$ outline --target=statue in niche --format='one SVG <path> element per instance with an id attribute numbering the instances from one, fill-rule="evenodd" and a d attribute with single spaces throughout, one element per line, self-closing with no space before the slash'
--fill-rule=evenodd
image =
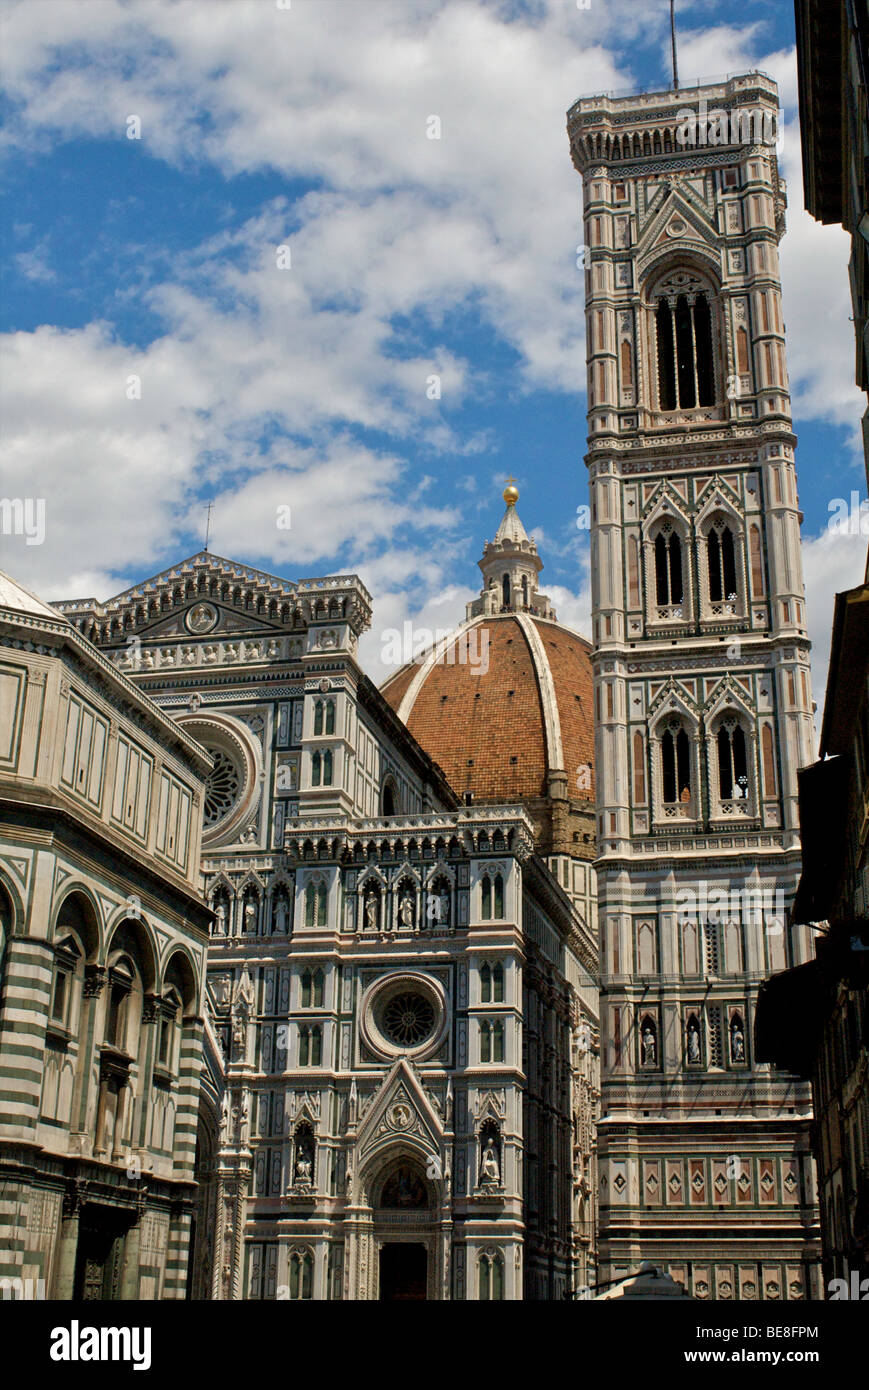
<path id="1" fill-rule="evenodd" d="M 257 923 L 257 908 L 255 899 L 251 896 L 248 896 L 245 901 L 244 912 L 244 930 L 246 934 L 255 934 Z"/>
<path id="2" fill-rule="evenodd" d="M 655 1066 L 657 1061 L 656 1048 L 656 1040 L 654 1032 L 651 1026 L 647 1021 L 642 1031 L 642 1061 L 644 1066 Z"/>
<path id="3" fill-rule="evenodd" d="M 741 1026 L 741 1022 L 737 1019 L 734 1019 L 731 1025 L 731 1057 L 734 1062 L 744 1062 L 745 1058 L 744 1037 L 744 1033 Z"/>
<path id="4" fill-rule="evenodd" d="M 366 929 L 377 931 L 379 923 L 379 900 L 377 894 L 372 892 L 366 897 L 365 906 L 365 921 Z"/>
<path id="5" fill-rule="evenodd" d="M 228 1094 L 224 1093 L 221 1103 L 219 1127 L 219 1141 L 221 1145 L 225 1144 L 229 1138 L 230 1110 Z"/>
<path id="6" fill-rule="evenodd" d="M 400 924 L 407 929 L 412 929 L 414 925 L 414 904 L 413 899 L 410 893 L 406 892 L 401 899 L 399 911 Z"/>
<path id="7" fill-rule="evenodd" d="M 490 1132 L 485 1141 L 481 1158 L 480 1175 L 480 1184 L 484 1186 L 500 1186 L 501 1177 L 499 1157 L 494 1138 Z"/>
<path id="8" fill-rule="evenodd" d="M 313 1169 L 314 1155 L 313 1140 L 310 1132 L 305 1125 L 297 1132 L 293 1173 L 293 1186 L 299 1190 L 310 1190 L 313 1185 Z"/>
<path id="9" fill-rule="evenodd" d="M 216 935 L 227 935 L 227 909 L 224 901 L 221 897 L 217 902 L 215 907 L 216 925 Z"/>
<path id="10" fill-rule="evenodd" d="M 689 1062 L 694 1063 L 699 1063 L 701 1059 L 700 1037 L 699 1028 L 695 1020 L 689 1020 L 687 1031 L 687 1053 Z"/>
<path id="11" fill-rule="evenodd" d="M 275 901 L 274 915 L 275 929 L 277 933 L 284 934 L 287 932 L 288 913 L 288 905 L 287 900 L 283 893 L 279 893 Z"/>

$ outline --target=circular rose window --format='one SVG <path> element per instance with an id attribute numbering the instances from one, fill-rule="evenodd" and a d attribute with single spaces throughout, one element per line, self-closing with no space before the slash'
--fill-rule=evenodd
<path id="1" fill-rule="evenodd" d="M 435 1021 L 435 1012 L 431 1000 L 421 993 L 407 992 L 392 996 L 381 1008 L 380 1026 L 386 1037 L 397 1046 L 412 1047 L 421 1043 L 432 1033 Z"/>
<path id="2" fill-rule="evenodd" d="M 256 820 L 260 794 L 262 758 L 259 742 L 242 722 L 219 711 L 210 711 L 178 716 L 178 721 L 188 733 L 204 747 L 211 756 L 213 764 L 205 779 L 203 802 L 203 849 L 234 843 Z"/>
<path id="3" fill-rule="evenodd" d="M 360 1021 L 363 1040 L 372 1053 L 382 1059 L 391 1059 L 401 1055 L 423 1060 L 434 1055 L 443 1042 L 447 1032 L 448 1012 L 444 988 L 437 979 L 426 974 L 407 971 L 394 973 L 374 982 L 364 993 L 360 1015 Z"/>
<path id="4" fill-rule="evenodd" d="M 216 827 L 232 810 L 237 800 L 241 787 L 241 777 L 238 767 L 223 749 L 208 748 L 214 759 L 214 765 L 206 780 L 204 800 L 204 824 L 206 828 Z"/>

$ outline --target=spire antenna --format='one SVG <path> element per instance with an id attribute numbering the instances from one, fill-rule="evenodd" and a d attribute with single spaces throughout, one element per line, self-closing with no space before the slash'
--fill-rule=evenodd
<path id="1" fill-rule="evenodd" d="M 207 508 L 207 516 L 204 549 L 207 553 L 209 544 L 210 536 L 212 511 L 213 509 L 213 502 L 209 502 Z"/>
<path id="2" fill-rule="evenodd" d="M 676 34 L 675 11 L 675 0 L 670 0 L 670 14 L 671 42 L 673 73 L 673 87 L 674 91 L 679 91 L 679 82 L 677 60 L 677 47 Z"/>

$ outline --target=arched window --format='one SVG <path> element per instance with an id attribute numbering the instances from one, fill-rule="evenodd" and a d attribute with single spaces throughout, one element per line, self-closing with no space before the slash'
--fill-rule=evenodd
<path id="1" fill-rule="evenodd" d="M 492 967 L 491 978 L 493 1002 L 503 1002 L 504 998 L 504 971 L 503 967 L 500 963 Z"/>
<path id="2" fill-rule="evenodd" d="M 500 1252 L 493 1252 L 480 1255 L 478 1267 L 479 1275 L 478 1290 L 480 1301 L 503 1300 L 504 1296 L 504 1260 Z"/>
<path id="3" fill-rule="evenodd" d="M 499 920 L 504 918 L 504 880 L 502 874 L 498 873 L 494 876 L 493 889 L 493 917 Z"/>
<path id="4" fill-rule="evenodd" d="M 301 1025 L 299 1032 L 299 1067 L 317 1067 L 321 1066 L 322 1046 L 322 1029 L 320 1025 Z"/>
<path id="5" fill-rule="evenodd" d="M 492 1026 L 492 1053 L 491 1060 L 494 1062 L 504 1062 L 504 1024 L 500 1021 L 496 1021 Z"/>
<path id="6" fill-rule="evenodd" d="M 327 892 L 326 884 L 322 881 L 317 883 L 309 882 L 305 890 L 305 918 L 306 926 L 313 928 L 326 925 Z"/>
<path id="7" fill-rule="evenodd" d="M 323 732 L 324 718 L 324 702 L 320 699 L 316 699 L 314 706 L 314 720 L 313 731 L 314 735 L 321 735 Z"/>
<path id="8" fill-rule="evenodd" d="M 489 964 L 483 964 L 480 970 L 480 996 L 481 1002 L 491 1002 L 492 996 L 492 972 Z"/>
<path id="9" fill-rule="evenodd" d="M 394 785 L 389 779 L 384 785 L 382 795 L 382 814 L 387 817 L 396 815 L 396 807 Z"/>
<path id="10" fill-rule="evenodd" d="M 483 920 L 491 920 L 492 916 L 492 882 L 490 876 L 487 874 L 482 877 L 481 890 L 482 905 L 481 912 L 481 916 Z"/>
<path id="11" fill-rule="evenodd" d="M 312 978 L 311 971 L 306 969 L 302 972 L 301 979 L 301 1007 L 304 1009 L 311 1007 L 312 987 Z"/>
<path id="12" fill-rule="evenodd" d="M 692 292 L 687 294 L 663 295 L 658 299 L 656 311 L 656 330 L 659 392 L 659 408 L 664 411 L 714 405 L 715 394 L 711 313 L 706 294 Z"/>
<path id="13" fill-rule="evenodd" d="M 324 731 L 326 735 L 334 734 L 335 728 L 335 701 L 331 699 L 325 702 L 324 717 Z"/>
<path id="14" fill-rule="evenodd" d="M 311 782 L 312 786 L 320 786 L 322 777 L 322 760 L 320 751 L 316 751 L 312 757 Z"/>
<path id="15" fill-rule="evenodd" d="M 312 1007 L 317 1008 L 323 1008 L 324 990 L 324 975 L 322 969 L 318 968 L 313 972 L 312 981 Z"/>
<path id="16" fill-rule="evenodd" d="M 509 607 L 511 599 L 511 587 L 509 574 L 504 574 L 502 580 L 502 602 L 505 607 Z"/>
<path id="17" fill-rule="evenodd" d="M 689 800 L 691 795 L 690 754 L 690 743 L 684 728 L 678 724 L 666 727 L 661 739 L 662 799 L 665 804 L 675 804 Z"/>
<path id="18" fill-rule="evenodd" d="M 745 735 L 742 728 L 735 719 L 725 719 L 720 725 L 717 736 L 719 795 L 722 800 L 745 799 L 749 793 Z"/>
<path id="19" fill-rule="evenodd" d="M 331 751 L 327 750 L 323 753 L 322 776 L 322 782 L 324 786 L 331 786 L 333 775 L 333 756 Z"/>
<path id="20" fill-rule="evenodd" d="M 293 1251 L 290 1256 L 289 1265 L 289 1295 L 291 1300 L 311 1300 L 313 1296 L 313 1255 L 309 1252 L 303 1252 Z"/>
<path id="21" fill-rule="evenodd" d="M 666 523 L 659 531 L 655 539 L 655 550 L 656 597 L 658 605 L 665 606 L 680 604 L 683 599 L 683 571 L 681 539 L 670 523 Z"/>
<path id="22" fill-rule="evenodd" d="M 480 1024 L 480 1063 L 489 1063 L 492 1059 L 492 1028 L 489 1022 L 484 1020 Z"/>
<path id="23" fill-rule="evenodd" d="M 707 539 L 707 552 L 709 587 L 709 598 L 713 602 L 735 599 L 737 595 L 736 569 L 733 533 L 728 525 L 723 522 L 717 522 L 711 527 Z"/>
<path id="24" fill-rule="evenodd" d="M 523 605 L 526 609 L 528 606 L 528 581 L 527 576 L 523 575 L 522 580 L 522 599 Z"/>

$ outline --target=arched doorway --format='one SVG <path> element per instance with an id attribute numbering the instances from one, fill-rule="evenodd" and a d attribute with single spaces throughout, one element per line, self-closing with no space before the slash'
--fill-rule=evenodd
<path id="1" fill-rule="evenodd" d="M 438 1296 L 436 1289 L 437 1250 L 436 1197 L 422 1167 L 415 1158 L 404 1155 L 395 1158 L 382 1169 L 371 1189 L 374 1220 L 377 1285 L 376 1297 L 381 1301 L 422 1301 Z"/>

